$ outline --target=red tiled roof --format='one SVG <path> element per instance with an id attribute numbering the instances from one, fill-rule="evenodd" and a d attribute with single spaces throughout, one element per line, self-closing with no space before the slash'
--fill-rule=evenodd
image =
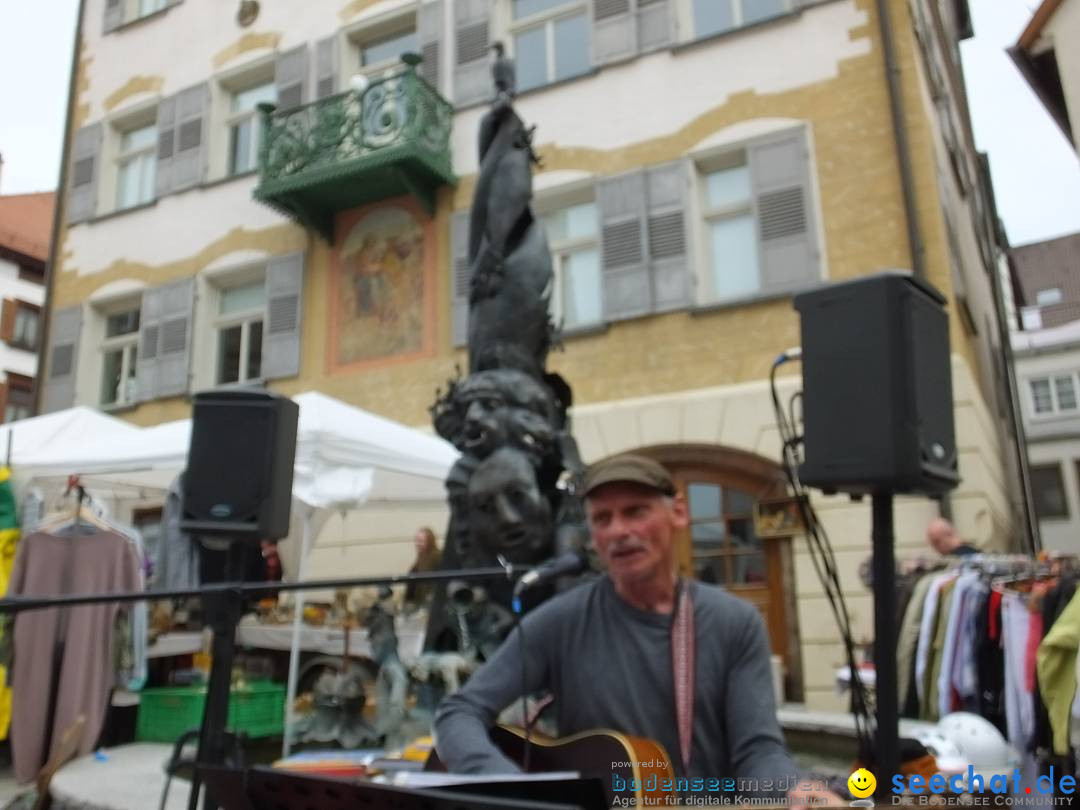
<path id="1" fill-rule="evenodd" d="M 48 255 L 52 224 L 55 194 L 51 192 L 36 193 L 16 195 L 0 195 L 0 246 L 45 261 Z"/>

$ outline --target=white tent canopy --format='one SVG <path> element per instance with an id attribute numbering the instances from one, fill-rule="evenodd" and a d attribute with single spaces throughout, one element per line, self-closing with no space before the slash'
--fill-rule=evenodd
<path id="1" fill-rule="evenodd" d="M 316 392 L 306 392 L 293 399 L 300 406 L 293 492 L 296 501 L 316 509 L 349 509 L 369 501 L 443 500 L 443 482 L 458 453 L 449 443 Z M 130 427 L 126 431 L 94 438 L 99 429 L 65 430 L 66 441 L 55 440 L 20 464 L 19 477 L 24 480 L 81 474 L 107 489 L 109 482 L 164 490 L 186 464 L 191 428 L 190 418 L 141 429 Z M 72 409 L 125 425 L 88 409 Z"/>
<path id="2" fill-rule="evenodd" d="M 112 442 L 123 436 L 138 435 L 141 430 L 129 423 L 84 406 L 79 406 L 62 411 L 16 421 L 0 427 L 0 458 L 5 458 L 10 442 L 12 466 L 16 468 L 35 465 L 39 459 L 53 457 L 69 452 L 88 441 Z"/>

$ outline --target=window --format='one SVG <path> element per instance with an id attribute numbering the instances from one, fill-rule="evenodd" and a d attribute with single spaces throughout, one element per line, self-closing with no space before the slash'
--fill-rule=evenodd
<path id="1" fill-rule="evenodd" d="M 216 321 L 217 341 L 216 382 L 222 384 L 250 382 L 261 378 L 263 327 L 265 305 L 265 281 L 261 279 L 221 289 L 218 298 L 218 313 Z"/>
<path id="2" fill-rule="evenodd" d="M 587 72 L 590 66 L 589 25 L 584 4 L 577 0 L 513 0 L 513 18 L 514 56 L 517 72 L 517 87 L 522 91 Z"/>
<path id="3" fill-rule="evenodd" d="M 1036 293 L 1036 303 L 1040 306 L 1047 306 L 1061 303 L 1063 299 L 1062 290 L 1058 287 L 1041 290 Z"/>
<path id="4" fill-rule="evenodd" d="M 138 128 L 130 129 L 121 133 L 117 161 L 117 180 L 116 209 L 121 210 L 144 204 L 153 200 L 155 196 L 155 156 L 157 144 L 156 124 L 150 124 Z"/>
<path id="5" fill-rule="evenodd" d="M 696 37 L 701 38 L 746 26 L 781 15 L 791 9 L 791 0 L 692 0 L 693 29 Z"/>
<path id="6" fill-rule="evenodd" d="M 1032 399 L 1033 413 L 1037 415 L 1048 415 L 1073 412 L 1078 411 L 1078 389 L 1076 375 L 1069 373 L 1049 377 L 1033 378 L 1029 382 Z"/>
<path id="7" fill-rule="evenodd" d="M 595 201 L 565 207 L 544 216 L 543 220 L 547 233 L 554 265 L 555 281 L 551 304 L 553 319 L 569 329 L 599 323 L 602 319 L 602 290 L 598 241 L 598 216 Z"/>
<path id="8" fill-rule="evenodd" d="M 1030 471 L 1031 485 L 1036 512 L 1039 519 L 1056 518 L 1069 518 L 1069 511 L 1064 488 L 1060 464 L 1048 464 L 1050 465 L 1031 466 Z"/>
<path id="9" fill-rule="evenodd" d="M 3 320 L 11 319 L 10 332 L 6 323 L 3 324 L 4 338 L 11 346 L 30 351 L 36 351 L 38 347 L 38 342 L 40 319 L 40 307 L 22 301 L 9 299 L 4 302 L 6 308 L 10 307 L 10 311 L 5 311 Z"/>
<path id="10" fill-rule="evenodd" d="M 102 407 L 118 407 L 134 404 L 137 396 L 136 366 L 140 319 L 140 309 L 137 306 L 105 314 L 105 334 L 102 346 L 103 359 L 100 398 Z"/>
<path id="11" fill-rule="evenodd" d="M 704 176 L 704 210 L 707 234 L 706 239 L 712 295 L 717 301 L 753 293 L 761 287 L 760 267 L 750 171 L 745 152 L 741 151 L 727 157 L 724 164 Z"/>
<path id="12" fill-rule="evenodd" d="M 8 371 L 6 375 L 7 379 L 7 394 L 3 422 L 8 423 L 21 419 L 27 418 L 33 415 L 33 378 Z"/>
<path id="13" fill-rule="evenodd" d="M 689 509 L 693 564 L 695 577 L 703 581 L 728 587 L 762 585 L 767 583 L 766 563 L 763 543 L 756 535 L 753 522 L 754 499 L 751 495 L 707 481 L 690 481 L 687 486 L 687 501 Z"/>
<path id="14" fill-rule="evenodd" d="M 241 174 L 255 169 L 257 164 L 259 137 L 259 116 L 255 107 L 262 102 L 274 102 L 276 98 L 276 88 L 272 81 L 233 93 L 230 104 L 230 115 L 227 122 L 229 133 L 228 175 Z"/>
<path id="15" fill-rule="evenodd" d="M 398 62 L 402 53 L 408 52 L 417 52 L 419 48 L 419 38 L 414 23 L 410 21 L 407 28 L 403 28 L 393 32 L 380 35 L 360 43 L 359 47 L 360 67 L 364 69 L 389 66 Z"/>
<path id="16" fill-rule="evenodd" d="M 136 18 L 139 18 L 147 16 L 163 9 L 168 5 L 167 0 L 138 0 L 138 4 Z"/>

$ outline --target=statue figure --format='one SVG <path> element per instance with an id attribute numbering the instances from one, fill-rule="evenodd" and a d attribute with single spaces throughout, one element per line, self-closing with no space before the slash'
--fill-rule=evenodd
<path id="1" fill-rule="evenodd" d="M 516 73 L 500 42 L 495 44 L 492 71 L 494 92 L 490 107 L 479 124 L 479 166 L 468 231 L 469 293 L 468 375 L 451 380 L 445 392 L 440 391 L 431 410 L 436 431 L 463 453 L 448 475 L 447 488 L 451 514 L 441 567 L 490 566 L 501 560 L 532 566 L 561 552 L 586 546 L 588 539 L 579 493 L 584 470 L 567 418 L 573 395 L 565 380 L 545 368 L 548 351 L 559 339 L 548 313 L 553 278 L 552 261 L 544 229 L 532 209 L 532 166 L 540 162 L 532 147 L 534 128 L 527 128 L 514 109 Z M 432 606 L 425 646 L 430 651 L 457 651 L 469 658 L 490 654 L 513 624 L 510 609 L 512 582 L 502 581 L 454 589 L 459 601 L 448 599 L 449 588 L 440 588 Z M 533 607 L 554 591 L 550 588 L 527 592 L 524 609 Z M 462 604 L 465 593 L 475 596 Z"/>

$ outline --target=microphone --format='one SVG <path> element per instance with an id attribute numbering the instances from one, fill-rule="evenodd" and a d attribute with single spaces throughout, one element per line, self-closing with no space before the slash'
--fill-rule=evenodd
<path id="1" fill-rule="evenodd" d="M 581 549 L 564 553 L 537 566 L 528 572 L 519 579 L 514 590 L 515 596 L 525 590 L 551 581 L 564 576 L 576 575 L 588 569 L 589 565 L 589 558 L 585 549 Z"/>

